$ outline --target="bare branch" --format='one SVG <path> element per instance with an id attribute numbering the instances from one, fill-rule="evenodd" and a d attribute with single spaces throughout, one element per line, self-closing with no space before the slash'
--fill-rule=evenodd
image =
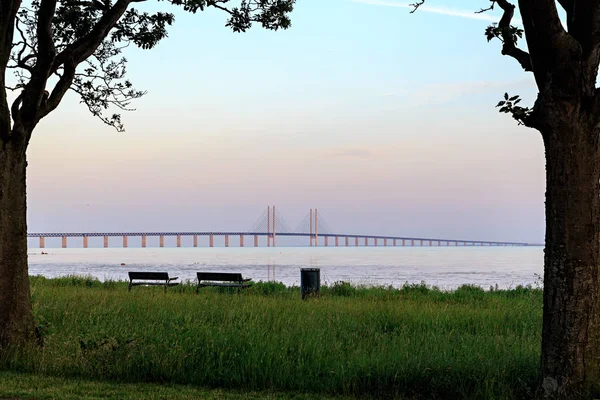
<path id="1" fill-rule="evenodd" d="M 410 12 L 411 13 L 413 13 L 417 11 L 417 9 L 425 3 L 425 0 L 418 0 L 418 1 L 412 4 L 409 4 L 410 7 L 414 7 L 413 8 Z"/>
<path id="2" fill-rule="evenodd" d="M 72 59 L 64 64 L 64 72 L 55 86 L 45 104 L 42 104 L 37 118 L 40 119 L 44 117 L 55 109 L 56 109 L 62 99 L 72 84 L 75 76 L 76 66 Z"/>
<path id="3" fill-rule="evenodd" d="M 14 86 L 4 85 L 5 89 L 12 91 L 22 90 L 23 88 L 23 86 L 18 84 Z"/>
<path id="4" fill-rule="evenodd" d="M 33 67 L 27 64 L 27 61 L 35 57 L 33 54 L 35 54 L 35 49 L 32 44 L 29 43 L 27 38 L 24 32 L 21 28 L 19 24 L 20 21 L 18 17 L 15 21 L 15 27 L 19 33 L 22 41 L 18 43 L 14 46 L 19 46 L 22 42 L 22 47 L 20 51 L 16 54 L 16 62 L 18 67 L 26 69 L 32 73 Z M 23 55 L 28 48 L 32 53 L 23 58 Z"/>
<path id="5" fill-rule="evenodd" d="M 477 14 L 483 13 L 488 11 L 492 11 L 494 8 L 496 1 L 497 0 L 491 0 L 491 5 L 487 8 L 483 8 L 478 11 L 474 12 Z"/>
<path id="6" fill-rule="evenodd" d="M 15 118 L 16 120 L 15 116 L 18 114 L 21 102 L 22 102 L 23 94 L 24 93 L 20 93 L 17 97 L 13 102 L 11 106 L 11 114 L 14 120 Z"/>

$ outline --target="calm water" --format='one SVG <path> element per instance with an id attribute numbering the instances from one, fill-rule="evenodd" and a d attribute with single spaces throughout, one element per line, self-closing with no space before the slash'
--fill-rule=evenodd
<path id="1" fill-rule="evenodd" d="M 445 289 L 452 289 L 464 284 L 474 284 L 488 289 L 490 285 L 497 285 L 501 288 L 538 284 L 543 268 L 543 247 L 490 248 L 400 247 L 337 248 L 281 247 L 277 248 L 170 248 L 44 249 L 50 254 L 42 255 L 40 249 L 30 249 L 29 260 L 30 274 L 51 277 L 74 274 L 81 275 L 91 275 L 100 279 L 127 280 L 127 270 L 166 271 L 183 279 L 194 279 L 196 271 L 240 272 L 246 277 L 264 281 L 275 280 L 288 285 L 299 285 L 300 268 L 312 267 L 321 269 L 321 281 L 326 284 L 342 280 L 365 285 L 391 285 L 398 287 L 406 282 L 415 283 L 423 282 Z"/>

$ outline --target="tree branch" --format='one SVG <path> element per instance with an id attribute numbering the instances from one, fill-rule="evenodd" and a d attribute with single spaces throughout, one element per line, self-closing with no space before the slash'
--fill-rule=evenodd
<path id="1" fill-rule="evenodd" d="M 64 72 L 55 86 L 45 104 L 42 104 L 38 115 L 38 120 L 41 119 L 58 107 L 62 99 L 72 84 L 75 76 L 76 66 L 72 59 L 64 63 Z"/>
<path id="2" fill-rule="evenodd" d="M 600 41 L 600 5 L 598 1 L 580 1 L 571 6 L 570 12 L 567 12 L 567 19 L 569 32 L 581 45 L 584 52 L 584 57 L 589 56 L 595 49 Z"/>
<path id="3" fill-rule="evenodd" d="M 48 78 L 50 75 L 49 71 L 56 54 L 53 37 L 52 27 L 52 23 L 55 13 L 57 0 L 41 0 L 38 14 L 36 30 L 37 36 L 37 54 L 35 66 L 31 72 L 31 77 L 24 89 L 22 104 L 18 111 L 17 115 L 13 115 L 14 122 L 23 124 L 23 129 L 18 129 L 14 131 L 26 133 L 30 132 L 34 127 L 38 120 L 37 116 Z"/>
<path id="4" fill-rule="evenodd" d="M 511 23 L 514 13 L 515 6 L 506 0 L 496 0 L 498 6 L 504 10 L 503 15 L 500 20 L 498 26 L 500 28 L 503 41 L 502 54 L 516 59 L 525 71 L 532 71 L 533 69 L 530 54 L 516 47 L 515 40 L 511 31 Z"/>
<path id="5" fill-rule="evenodd" d="M 574 1 L 575 0 L 558 0 L 558 2 L 565 11 L 567 15 L 567 19 L 569 20 L 572 12 L 573 11 Z"/>
<path id="6" fill-rule="evenodd" d="M 4 87 L 5 84 L 6 66 L 10 58 L 14 34 L 14 27 L 18 12 L 21 5 L 21 0 L 0 0 L 0 88 Z M 10 125 L 11 127 L 10 116 L 11 114 L 5 89 L 0 89 L 0 143 L 5 143 L 10 137 L 11 132 Z"/>
<path id="7" fill-rule="evenodd" d="M 425 3 L 425 0 L 419 0 L 412 4 L 409 4 L 410 7 L 414 7 L 413 8 L 410 12 L 411 13 L 413 13 L 417 11 L 417 9 Z"/>
<path id="8" fill-rule="evenodd" d="M 566 65 L 570 65 L 571 60 L 581 52 L 581 47 L 573 37 L 567 34 L 559 17 L 555 0 L 538 0 L 534 2 L 529 0 L 519 0 L 519 7 L 524 27 L 528 47 L 534 72 L 536 83 L 540 92 L 544 92 L 548 83 L 552 81 L 554 89 L 567 94 L 575 89 L 570 81 L 559 82 L 554 79 L 557 72 Z M 577 72 L 571 69 L 571 73 Z"/>
<path id="9" fill-rule="evenodd" d="M 538 57 L 541 61 L 551 53 L 557 54 L 564 51 L 562 41 L 566 35 L 566 32 L 559 17 L 555 0 L 538 0 L 534 2 L 527 0 L 519 0 L 519 7 L 525 30 L 529 50 L 535 66 Z"/>
<path id="10" fill-rule="evenodd" d="M 21 42 L 23 46 L 16 56 L 16 62 L 18 67 L 28 70 L 30 73 L 33 72 L 33 67 L 26 62 L 35 57 L 35 48 L 29 43 L 25 34 L 19 25 L 19 21 L 18 17 L 15 21 L 15 27 L 19 33 L 21 37 Z M 26 49 L 28 49 L 33 52 L 24 57 L 23 56 Z M 18 46 L 19 44 L 14 45 Z"/>
<path id="11" fill-rule="evenodd" d="M 208 6 L 213 6 L 211 7 L 216 8 L 221 10 L 231 15 L 232 13 L 233 15 L 232 11 L 225 7 L 218 4 L 214 1 L 211 1 L 209 0 L 207 3 Z"/>
<path id="12" fill-rule="evenodd" d="M 104 14 L 91 31 L 86 35 L 65 48 L 57 57 L 52 67 L 52 72 L 57 71 L 60 66 L 68 59 L 72 59 L 75 64 L 78 64 L 93 54 L 104 39 L 126 11 L 132 0 L 118 0 L 112 8 Z"/>

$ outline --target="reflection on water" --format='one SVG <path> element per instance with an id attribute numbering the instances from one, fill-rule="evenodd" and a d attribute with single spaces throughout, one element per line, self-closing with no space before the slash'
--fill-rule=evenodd
<path id="1" fill-rule="evenodd" d="M 276 266 L 274 265 L 268 265 L 267 268 L 267 281 L 271 281 L 276 282 Z"/>
<path id="2" fill-rule="evenodd" d="M 536 274 L 542 274 L 543 262 L 543 249 L 539 247 L 423 247 L 386 247 L 332 248 L 289 247 L 285 248 L 159 248 L 43 249 L 49 254 L 41 254 L 41 249 L 30 249 L 29 264 L 31 275 L 58 276 L 73 274 L 94 276 L 100 279 L 127 279 L 127 272 L 133 270 L 164 271 L 177 275 L 182 279 L 193 280 L 197 271 L 218 272 L 238 272 L 257 281 L 278 281 L 288 285 L 299 285 L 301 267 L 321 268 L 321 279 L 324 284 L 340 281 L 347 281 L 355 284 L 392 286 L 398 287 L 406 282 L 415 283 L 423 282 L 445 289 L 455 288 L 463 284 L 475 284 L 487 289 L 494 284 L 502 288 L 536 284 Z"/>

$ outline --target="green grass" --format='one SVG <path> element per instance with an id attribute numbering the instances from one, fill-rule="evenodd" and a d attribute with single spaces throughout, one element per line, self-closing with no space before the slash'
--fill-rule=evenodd
<path id="1" fill-rule="evenodd" d="M 453 292 L 444 292 L 421 285 L 410 285 L 398 290 L 390 288 L 357 288 L 341 282 L 321 289 L 321 298 L 301 301 L 299 289 L 271 283 L 259 283 L 241 292 L 206 287 L 196 296 L 192 283 L 172 288 L 165 294 L 161 288 L 136 287 L 128 293 L 124 282 L 102 282 L 89 278 L 71 277 L 55 279 L 32 278 L 34 312 L 46 346 L 16 355 L 5 355 L 0 362 L 0 369 L 67 378 L 133 383 L 148 382 L 241 390 L 330 395 L 423 398 L 468 398 L 493 399 L 532 398 L 536 393 L 540 351 L 542 290 L 519 287 L 513 290 L 485 292 L 479 288 L 464 286 Z"/>
<path id="2" fill-rule="evenodd" d="M 344 400 L 340 397 L 332 397 L 310 394 L 296 394 L 269 392 L 252 392 L 236 390 L 212 389 L 195 387 L 188 385 L 170 385 L 151 383 L 121 383 L 97 381 L 90 381 L 73 378 L 60 378 L 48 376 L 0 371 L 0 398 L 12 398 L 41 400 L 50 399 L 73 400 L 97 400 L 116 399 L 144 400 L 148 399 L 193 400 L 199 399 L 212 400 L 222 399 L 231 400 L 325 400 L 329 399 Z"/>

